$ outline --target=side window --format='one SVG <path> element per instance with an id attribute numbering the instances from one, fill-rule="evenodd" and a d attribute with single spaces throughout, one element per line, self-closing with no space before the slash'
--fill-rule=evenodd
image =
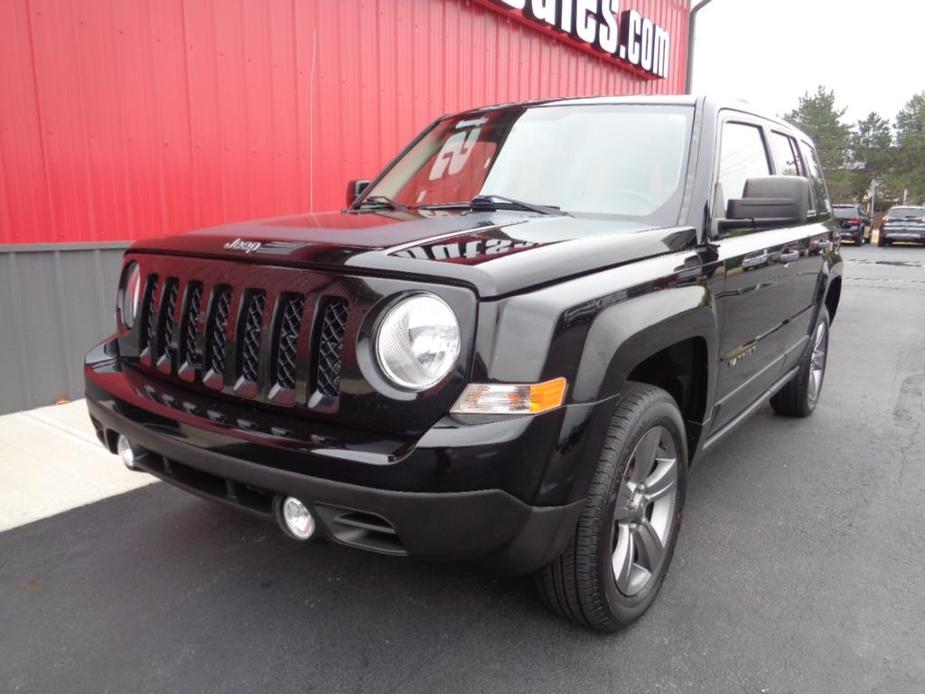
<path id="1" fill-rule="evenodd" d="M 800 143 L 804 161 L 806 162 L 809 170 L 809 175 L 812 185 L 815 199 L 814 206 L 816 213 L 827 212 L 831 213 L 832 209 L 826 185 L 824 179 L 821 166 L 816 151 L 812 145 L 805 141 Z"/>
<path id="2" fill-rule="evenodd" d="M 770 167 L 761 129 L 756 126 L 733 122 L 728 122 L 723 125 L 719 164 L 718 182 L 722 185 L 723 198 L 722 202 L 724 209 L 729 200 L 743 197 L 746 179 L 766 176 L 770 175 Z"/>
<path id="3" fill-rule="evenodd" d="M 793 138 L 775 131 L 771 133 L 771 149 L 776 171 L 779 175 L 798 176 L 803 175 L 798 149 L 796 142 Z"/>

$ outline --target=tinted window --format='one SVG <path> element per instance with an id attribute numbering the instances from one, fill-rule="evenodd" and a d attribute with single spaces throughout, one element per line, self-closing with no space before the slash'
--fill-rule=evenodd
<path id="1" fill-rule="evenodd" d="M 845 218 L 850 218 L 858 216 L 860 215 L 858 208 L 854 206 L 834 206 L 834 212 L 835 216 L 840 219 Z"/>
<path id="2" fill-rule="evenodd" d="M 831 205 L 821 168 L 815 149 L 805 141 L 800 144 L 802 144 L 802 151 L 809 170 L 809 176 L 813 185 L 816 212 L 831 211 Z"/>
<path id="3" fill-rule="evenodd" d="M 797 151 L 796 142 L 790 137 L 778 132 L 772 132 L 770 141 L 772 155 L 775 165 L 776 172 L 781 175 L 800 176 L 802 169 Z"/>
<path id="4" fill-rule="evenodd" d="M 921 207 L 893 207 L 888 211 L 887 216 L 895 218 L 920 218 L 925 216 L 925 208 Z"/>
<path id="5" fill-rule="evenodd" d="M 744 124 L 731 122 L 723 124 L 718 180 L 722 187 L 724 208 L 728 200 L 742 198 L 746 180 L 750 178 L 768 176 L 770 171 L 766 150 L 760 128 Z"/>

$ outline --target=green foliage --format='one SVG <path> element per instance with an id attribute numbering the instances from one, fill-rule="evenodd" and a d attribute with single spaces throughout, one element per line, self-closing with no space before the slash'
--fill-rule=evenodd
<path id="1" fill-rule="evenodd" d="M 865 202 L 868 198 L 871 182 L 877 180 L 877 210 L 881 211 L 902 200 L 904 191 L 908 191 L 909 204 L 925 202 L 925 91 L 913 96 L 897 116 L 893 126 L 878 113 L 872 112 L 854 125 L 847 125 L 842 120 L 846 109 L 837 107 L 835 93 L 820 85 L 814 94 L 807 93 L 800 97 L 798 107 L 783 117 L 808 134 L 816 145 L 833 200 L 837 202 Z"/>
<path id="2" fill-rule="evenodd" d="M 894 156 L 892 132 L 888 121 L 872 111 L 866 118 L 857 122 L 850 135 L 851 158 L 854 163 L 852 174 L 851 199 L 861 201 L 867 194 L 873 180 L 882 181 L 892 169 Z"/>
<path id="3" fill-rule="evenodd" d="M 897 115 L 895 126 L 897 150 L 895 171 L 897 176 L 903 187 L 908 189 L 910 201 L 920 202 L 925 201 L 925 91 L 912 97 Z"/>
<path id="4" fill-rule="evenodd" d="M 851 128 L 841 121 L 846 109 L 836 109 L 834 92 L 826 90 L 821 84 L 814 95 L 807 93 L 800 97 L 798 107 L 785 116 L 787 120 L 808 134 L 814 140 L 823 168 L 826 173 L 844 169 L 849 157 Z"/>

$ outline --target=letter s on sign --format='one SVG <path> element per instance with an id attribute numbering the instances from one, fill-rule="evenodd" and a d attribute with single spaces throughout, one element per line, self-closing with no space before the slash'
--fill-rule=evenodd
<path id="1" fill-rule="evenodd" d="M 612 55 L 617 53 L 619 36 L 617 22 L 616 18 L 619 13 L 619 0 L 602 0 L 601 15 L 602 20 L 599 25 L 598 30 L 598 35 L 594 45 L 604 52 Z"/>
<path id="2" fill-rule="evenodd" d="M 597 16 L 600 0 L 575 0 L 574 36 L 585 43 L 594 44 L 597 38 L 598 30 L 598 23 Z"/>

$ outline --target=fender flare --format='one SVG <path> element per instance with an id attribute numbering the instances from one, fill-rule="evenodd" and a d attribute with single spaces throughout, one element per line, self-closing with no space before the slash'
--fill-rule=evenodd
<path id="1" fill-rule="evenodd" d="M 693 338 L 703 339 L 706 345 L 707 365 L 707 413 L 713 396 L 715 368 L 713 368 L 718 341 L 718 323 L 713 295 L 707 287 L 696 285 L 661 290 L 625 301 L 607 308 L 596 317 L 587 334 L 576 375 L 572 393 L 572 401 L 587 402 L 598 401 L 618 394 L 632 370 L 646 359 L 675 344 Z"/>

